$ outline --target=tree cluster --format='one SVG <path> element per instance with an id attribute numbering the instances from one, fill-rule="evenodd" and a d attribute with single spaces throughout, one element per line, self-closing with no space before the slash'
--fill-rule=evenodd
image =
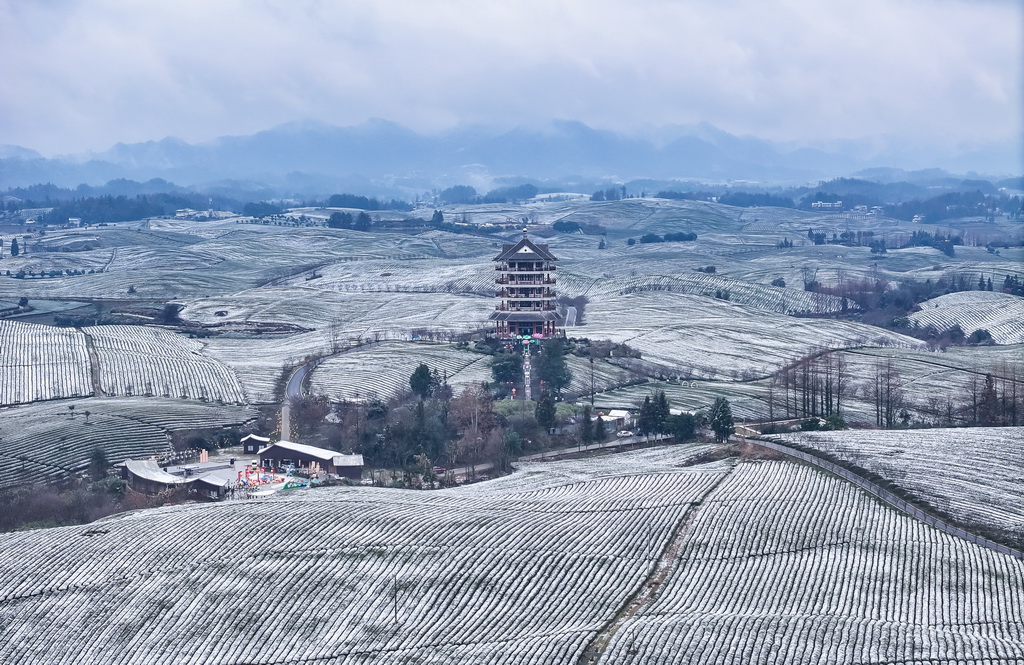
<path id="1" fill-rule="evenodd" d="M 591 201 L 617 201 L 626 198 L 627 192 L 625 185 L 618 188 L 614 187 L 603 190 L 598 190 L 591 195 Z"/>
<path id="2" fill-rule="evenodd" d="M 321 207 L 344 208 L 350 208 L 367 211 L 391 210 L 410 211 L 414 208 L 408 202 L 396 199 L 385 201 L 354 194 L 333 194 L 325 201 L 319 203 Z"/>
<path id="3" fill-rule="evenodd" d="M 361 211 L 353 218 L 353 214 L 346 212 L 338 212 L 332 213 L 326 225 L 330 228 L 341 229 L 350 229 L 360 231 L 370 231 L 372 224 L 372 220 L 367 212 Z"/>
<path id="4" fill-rule="evenodd" d="M 562 338 L 556 337 L 545 340 L 541 346 L 540 351 L 532 361 L 533 370 L 540 381 L 556 396 L 560 396 L 562 392 L 571 383 L 572 375 L 565 360 L 566 348 L 566 341 Z"/>
<path id="5" fill-rule="evenodd" d="M 263 201 L 265 202 L 250 202 L 243 205 L 242 212 L 244 215 L 261 219 L 263 218 L 282 214 L 284 210 L 280 205 L 275 204 Z"/>
<path id="6" fill-rule="evenodd" d="M 640 243 L 684 242 L 697 240 L 697 234 L 693 233 L 679 232 L 670 232 L 662 236 L 652 233 L 644 234 L 640 239 Z"/>

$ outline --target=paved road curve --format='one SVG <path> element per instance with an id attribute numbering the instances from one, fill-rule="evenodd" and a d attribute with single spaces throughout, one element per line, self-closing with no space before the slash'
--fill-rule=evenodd
<path id="1" fill-rule="evenodd" d="M 291 441 L 290 422 L 290 400 L 303 396 L 303 385 L 308 375 L 321 361 L 317 360 L 299 366 L 291 375 L 286 384 L 283 404 L 281 410 L 281 431 L 280 440 Z"/>
<path id="2" fill-rule="evenodd" d="M 326 360 L 352 351 L 366 349 L 377 346 L 388 340 L 382 340 L 350 347 L 327 356 L 310 361 L 296 368 L 290 376 L 285 386 L 284 399 L 281 410 L 281 440 L 291 441 L 290 422 L 290 403 L 292 399 L 300 398 L 305 394 L 303 386 L 309 374 L 320 364 Z"/>

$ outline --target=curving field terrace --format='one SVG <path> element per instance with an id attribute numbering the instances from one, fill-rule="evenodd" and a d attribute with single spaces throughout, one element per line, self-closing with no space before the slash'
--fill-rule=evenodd
<path id="1" fill-rule="evenodd" d="M 921 327 L 932 326 L 941 332 L 957 324 L 967 336 L 980 329 L 988 330 L 996 344 L 1024 344 L 1024 297 L 996 292 L 971 291 L 947 294 L 922 303 L 921 310 L 910 315 L 910 320 Z"/>
<path id="2" fill-rule="evenodd" d="M 1021 626 L 1024 562 L 961 541 L 878 504 L 859 490 L 823 473 L 790 463 L 743 464 L 697 511 L 678 550 L 678 562 L 646 603 L 617 625 L 601 663 L 945 663 L 974 662 L 1015 663 L 1023 659 Z"/>
<path id="3" fill-rule="evenodd" d="M 575 663 L 591 654 L 601 663 L 774 663 L 869 662 L 883 664 L 962 662 L 1016 663 L 1024 658 L 1024 562 L 955 539 L 893 511 L 841 480 L 789 462 L 718 463 L 683 467 L 703 446 L 669 448 L 574 462 L 529 465 L 512 477 L 467 488 L 428 493 L 364 488 L 323 489 L 255 502 L 172 507 L 108 518 L 92 525 L 0 535 L 0 622 L 18 638 L 0 644 L 0 661 L 28 663 L 159 663 L 169 656 L 189 663 Z"/>
<path id="4" fill-rule="evenodd" d="M 112 464 L 130 457 L 143 458 L 168 452 L 170 448 L 168 433 L 176 430 L 200 428 L 216 428 L 242 424 L 256 418 L 256 411 L 249 407 L 215 405 L 189 401 L 158 399 L 93 398 L 59 403 L 42 403 L 0 410 L 0 489 L 26 483 L 56 480 L 87 467 L 93 448 L 102 448 Z"/>
<path id="5" fill-rule="evenodd" d="M 409 378 L 418 365 L 425 364 L 433 370 L 446 376 L 456 395 L 467 385 L 491 380 L 489 356 L 450 345 L 391 341 L 355 350 L 329 359 L 316 367 L 310 378 L 310 392 L 329 396 L 332 400 L 345 399 L 364 399 L 371 396 L 387 399 L 397 393 L 409 393 Z"/>
<path id="6" fill-rule="evenodd" d="M 72 397 L 84 397 L 94 394 L 90 374 L 90 362 L 85 338 L 79 331 L 0 319 L 0 406 Z"/>
<path id="7" fill-rule="evenodd" d="M 149 327 L 116 325 L 84 328 L 84 332 L 92 341 L 99 359 L 101 385 L 105 394 L 127 396 L 136 395 L 157 396 L 241 404 L 247 402 L 243 389 L 230 368 L 202 354 L 203 346 L 201 342 L 167 330 Z"/>
<path id="8" fill-rule="evenodd" d="M 864 324 L 823 319 L 802 319 L 762 311 L 728 301 L 671 292 L 643 292 L 602 298 L 587 305 L 587 325 L 571 330 L 574 335 L 623 342 L 641 351 L 644 359 L 663 366 L 667 374 L 698 378 L 736 378 L 745 373 L 764 376 L 797 359 L 818 350 L 872 344 L 915 349 L 924 345 L 918 340 Z"/>
<path id="9" fill-rule="evenodd" d="M 1024 427 L 996 427 L 887 431 L 867 430 L 828 432 L 809 432 L 772 436 L 776 440 L 822 451 L 882 476 L 948 514 L 962 524 L 982 528 L 1018 543 L 1024 542 L 1024 509 L 1020 505 L 1021 489 L 1024 485 Z"/>

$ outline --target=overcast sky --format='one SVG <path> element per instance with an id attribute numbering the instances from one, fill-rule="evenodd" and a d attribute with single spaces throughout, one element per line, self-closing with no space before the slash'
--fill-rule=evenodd
<path id="1" fill-rule="evenodd" d="M 504 0 L 179 0 L 164 2 L 129 0 L 0 0 L 0 60 L 4 77 L 0 99 L 0 142 L 36 149 L 48 156 L 174 136 L 194 143 L 227 134 L 247 134 L 294 120 L 309 119 L 349 126 L 377 116 L 429 133 L 467 121 L 508 127 L 557 119 L 576 119 L 595 127 L 631 131 L 707 121 L 731 133 L 813 144 L 839 139 L 887 136 L 954 149 L 979 143 L 1021 141 L 1024 3 L 1019 0 Z"/>

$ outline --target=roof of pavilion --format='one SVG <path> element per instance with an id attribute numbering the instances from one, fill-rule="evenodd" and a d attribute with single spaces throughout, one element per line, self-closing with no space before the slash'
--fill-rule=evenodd
<path id="1" fill-rule="evenodd" d="M 537 244 L 528 239 L 524 230 L 522 239 L 517 244 L 504 244 L 501 253 L 492 260 L 496 261 L 523 260 L 537 260 L 556 261 L 558 260 L 550 251 L 547 244 Z"/>
<path id="2" fill-rule="evenodd" d="M 520 312 L 496 310 L 489 315 L 489 320 L 497 321 L 520 322 L 554 321 L 559 322 L 564 320 L 557 311 L 552 310 L 536 311 L 520 311 Z"/>

